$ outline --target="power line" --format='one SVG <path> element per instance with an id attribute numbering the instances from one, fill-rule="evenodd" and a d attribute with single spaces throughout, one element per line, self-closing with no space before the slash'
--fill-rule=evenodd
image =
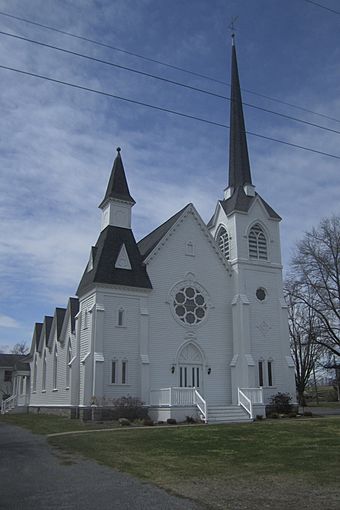
<path id="1" fill-rule="evenodd" d="M 211 77 L 207 75 L 196 72 L 155 59 L 136 53 L 129 51 L 92 39 L 82 36 L 47 25 L 40 23 L 2 11 L 0 11 L 0 15 L 20 21 L 65 35 L 77 39 L 88 42 L 109 49 L 142 59 L 146 61 L 158 64 L 178 71 L 224 85 L 231 86 L 228 82 Z M 318 112 L 308 109 L 304 107 L 259 93 L 248 89 L 242 88 L 243 91 L 257 96 L 263 98 L 318 116 L 335 122 L 340 123 L 340 120 Z"/>
<path id="2" fill-rule="evenodd" d="M 227 129 L 230 129 L 230 126 L 220 123 L 188 114 L 165 108 L 147 103 L 116 95 L 110 93 L 60 80 L 30 72 L 8 66 L 0 65 L 0 68 L 44 80 L 82 90 L 88 92 L 94 93 L 126 102 L 168 113 L 182 117 L 187 118 Z M 245 133 L 252 136 L 297 148 L 318 154 L 334 158 L 340 160 L 340 156 L 328 153 L 307 147 L 296 144 L 257 133 L 245 131 Z"/>
<path id="3" fill-rule="evenodd" d="M 324 5 L 320 4 L 319 3 L 312 0 L 303 0 L 306 2 L 314 5 L 326 10 L 335 14 L 336 14 L 340 15 L 340 12 L 332 9 Z"/>
<path id="4" fill-rule="evenodd" d="M 209 95 L 221 99 L 231 101 L 229 97 L 196 87 L 162 77 L 149 73 L 125 66 L 109 61 L 101 59 L 63 48 L 14 34 L 6 32 L 0 30 L 0 34 L 23 41 L 35 44 L 46 48 L 55 50 L 92 61 L 110 66 L 130 72 L 151 78 L 184 88 Z M 250 103 L 243 102 L 244 106 L 277 116 L 313 127 L 340 135 L 340 131 L 330 128 L 285 114 L 254 105 Z"/>

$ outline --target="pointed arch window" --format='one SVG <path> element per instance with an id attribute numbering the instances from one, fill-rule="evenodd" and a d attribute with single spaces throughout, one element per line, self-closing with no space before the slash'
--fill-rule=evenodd
<path id="1" fill-rule="evenodd" d="M 221 226 L 218 230 L 216 237 L 216 240 L 223 255 L 229 260 L 230 258 L 230 238 L 228 233 L 224 226 Z"/>
<path id="2" fill-rule="evenodd" d="M 46 363 L 46 351 L 44 351 L 43 362 L 42 379 L 42 391 L 46 391 L 46 368 L 47 370 Z"/>
<path id="3" fill-rule="evenodd" d="M 58 355 L 57 346 L 55 346 L 53 360 L 53 388 L 54 390 L 57 389 L 57 380 L 58 362 Z"/>
<path id="4" fill-rule="evenodd" d="M 250 230 L 248 237 L 249 254 L 249 258 L 251 259 L 264 260 L 268 260 L 268 255 L 267 240 L 263 230 L 261 226 L 257 222 Z"/>

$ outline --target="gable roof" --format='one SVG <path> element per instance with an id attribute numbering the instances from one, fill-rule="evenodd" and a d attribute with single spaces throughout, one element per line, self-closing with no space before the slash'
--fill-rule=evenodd
<path id="1" fill-rule="evenodd" d="M 76 293 L 79 296 L 85 293 L 95 284 L 103 284 L 120 285 L 141 288 L 151 289 L 152 286 L 132 231 L 129 229 L 109 225 L 101 232 L 95 247 L 96 247 L 95 257 L 93 263 L 93 269 L 88 271 L 86 267 Z M 131 270 L 116 268 L 115 265 L 123 243 L 125 245 L 131 266 Z"/>
<path id="2" fill-rule="evenodd" d="M 31 353 L 32 352 L 35 350 L 33 349 L 38 350 L 41 333 L 43 325 L 43 323 L 35 323 L 33 334 L 32 343 Z"/>
<path id="3" fill-rule="evenodd" d="M 64 319 L 66 312 L 66 308 L 59 308 L 57 307 L 55 311 L 55 316 L 57 332 L 57 339 L 59 340 L 60 335 L 62 328 Z"/>
<path id="4" fill-rule="evenodd" d="M 187 204 L 185 207 L 175 214 L 165 222 L 158 227 L 138 242 L 138 248 L 144 261 L 147 257 L 177 221 L 182 214 L 191 204 Z"/>
<path id="5" fill-rule="evenodd" d="M 110 198 L 122 200 L 134 204 L 135 202 L 130 194 L 126 177 L 125 172 L 120 153 L 121 150 L 118 146 L 117 151 L 117 155 L 114 161 L 110 177 L 104 199 L 99 206 L 99 208 L 103 208 Z"/>
<path id="6" fill-rule="evenodd" d="M 74 297 L 70 297 L 69 299 L 68 308 L 70 310 L 71 324 L 71 331 L 74 332 L 75 328 L 75 318 L 79 311 L 79 302 L 78 298 Z"/>

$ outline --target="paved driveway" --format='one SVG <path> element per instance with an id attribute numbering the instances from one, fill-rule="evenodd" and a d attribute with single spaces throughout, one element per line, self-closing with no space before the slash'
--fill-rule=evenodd
<path id="1" fill-rule="evenodd" d="M 0 424 L 0 509 L 11 510 L 67 510 L 71 509 L 92 510 L 126 509 L 141 510 L 198 510 L 203 508 L 189 500 L 175 497 L 149 484 L 143 483 L 128 475 L 123 474 L 89 460 L 84 460 L 77 457 L 68 458 L 51 448 L 44 437 L 35 435 L 28 431 L 12 425 Z"/>

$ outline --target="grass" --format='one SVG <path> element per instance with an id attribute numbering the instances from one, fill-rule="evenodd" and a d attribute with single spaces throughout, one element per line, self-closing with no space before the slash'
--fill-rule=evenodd
<path id="1" fill-rule="evenodd" d="M 195 499 L 211 508 L 236 509 L 260 509 L 270 507 L 282 510 L 299 508 L 304 506 L 310 509 L 338 509 L 340 497 L 338 482 L 340 478 L 340 416 L 308 419 L 267 420 L 248 424 L 239 424 L 162 428 L 150 427 L 146 429 L 126 428 L 95 433 L 49 437 L 50 444 L 66 454 L 79 454 L 158 485 L 181 495 Z M 76 420 L 44 415 L 9 415 L 0 419 L 5 422 L 24 426 L 37 433 L 47 434 L 72 430 L 83 431 L 101 427 L 97 424 L 82 424 Z"/>
<path id="2" fill-rule="evenodd" d="M 314 402 L 308 402 L 306 407 L 304 408 L 306 409 L 309 407 L 315 407 L 332 408 L 336 408 L 340 409 L 340 402 L 329 402 L 319 401 L 319 403 L 318 404 L 315 400 Z"/>
<path id="3" fill-rule="evenodd" d="M 106 422 L 102 423 L 88 422 L 82 422 L 79 420 L 72 420 L 66 417 L 43 414 L 8 414 L 0 417 L 0 423 L 7 423 L 20 426 L 28 429 L 37 434 L 41 434 L 45 435 L 62 432 L 91 430 L 96 429 L 117 427 L 118 426 L 117 422 Z"/>
<path id="4" fill-rule="evenodd" d="M 52 438 L 51 442 L 55 446 L 76 452 L 123 471 L 159 484 L 167 482 L 173 485 L 176 481 L 215 477 L 217 473 L 225 479 L 238 474 L 243 477 L 252 477 L 255 471 L 258 475 L 280 474 L 302 477 L 311 482 L 325 484 L 337 483 L 340 476 L 340 418 L 328 418 L 326 419 L 269 421 L 251 424 L 223 425 L 203 427 L 187 427 L 168 429 L 133 430 L 135 431 L 120 430 L 106 433 L 77 436 L 68 436 Z"/>

